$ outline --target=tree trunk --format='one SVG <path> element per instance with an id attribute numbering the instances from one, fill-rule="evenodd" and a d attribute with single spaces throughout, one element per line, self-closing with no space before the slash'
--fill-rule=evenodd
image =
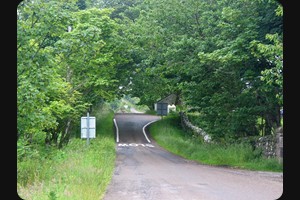
<path id="1" fill-rule="evenodd" d="M 71 121 L 73 120 L 69 119 L 68 119 L 65 130 L 62 134 L 59 144 L 59 146 L 57 147 L 62 148 L 63 146 L 63 144 L 67 144 L 69 139 L 69 132 L 71 125 Z"/>

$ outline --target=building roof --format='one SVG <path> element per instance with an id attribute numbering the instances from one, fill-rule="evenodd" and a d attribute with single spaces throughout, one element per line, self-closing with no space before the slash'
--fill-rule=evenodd
<path id="1" fill-rule="evenodd" d="M 173 93 L 174 94 L 171 94 L 157 101 L 157 103 L 168 103 L 170 105 L 175 104 L 177 99 L 177 95 Z"/>

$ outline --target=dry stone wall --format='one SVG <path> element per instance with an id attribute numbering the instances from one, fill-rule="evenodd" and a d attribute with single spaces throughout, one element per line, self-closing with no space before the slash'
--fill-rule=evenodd
<path id="1" fill-rule="evenodd" d="M 278 158 L 279 162 L 283 163 L 283 128 L 281 127 L 279 127 L 274 135 L 269 135 L 261 137 L 258 138 L 255 142 L 255 147 L 258 148 L 262 148 L 263 154 L 265 157 L 270 158 Z"/>
<path id="2" fill-rule="evenodd" d="M 194 133 L 194 134 L 202 136 L 204 141 L 206 142 L 210 142 L 211 141 L 211 137 L 202 129 L 198 127 L 193 125 L 188 119 L 187 115 L 185 113 L 181 112 L 180 113 L 181 123 L 182 127 Z"/>
<path id="3" fill-rule="evenodd" d="M 269 135 L 255 138 L 253 144 L 255 148 L 261 148 L 262 150 L 263 155 L 268 158 L 273 158 L 277 157 L 279 161 L 279 162 L 283 162 L 283 128 L 281 127 L 276 130 L 276 134 L 274 135 Z M 211 137 L 202 129 L 198 127 L 193 125 L 188 119 L 187 115 L 185 113 L 181 112 L 180 111 L 181 124 L 184 129 L 191 131 L 195 134 L 202 136 L 205 142 L 209 142 L 211 141 Z"/>
<path id="4" fill-rule="evenodd" d="M 275 157 L 276 155 L 276 139 L 273 135 L 269 135 L 267 136 L 259 137 L 255 142 L 255 147 L 258 148 L 262 148 L 263 154 L 265 157 L 270 158 Z"/>

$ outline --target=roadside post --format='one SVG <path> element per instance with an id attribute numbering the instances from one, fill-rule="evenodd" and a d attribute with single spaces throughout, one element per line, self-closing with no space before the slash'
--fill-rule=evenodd
<path id="1" fill-rule="evenodd" d="M 96 136 L 96 118 L 94 117 L 89 116 L 89 112 L 87 112 L 87 116 L 85 117 L 81 117 L 81 138 L 86 138 L 87 140 L 87 144 L 88 146 L 90 142 L 90 138 L 95 138 Z"/>

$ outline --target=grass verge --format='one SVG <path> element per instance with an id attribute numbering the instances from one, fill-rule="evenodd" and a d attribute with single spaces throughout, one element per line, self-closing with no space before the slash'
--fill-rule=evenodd
<path id="1" fill-rule="evenodd" d="M 31 158 L 28 158 L 20 163 L 18 163 L 18 175 L 17 190 L 18 194 L 22 199 L 35 200 L 84 200 L 89 200 L 102 199 L 113 174 L 115 157 L 116 157 L 113 127 L 113 112 L 104 108 L 101 112 L 95 114 L 96 118 L 96 139 L 91 139 L 88 146 L 85 139 L 76 138 L 72 138 L 67 146 L 60 150 L 56 149 L 51 149 L 48 153 L 47 157 L 43 156 Z M 26 185 L 22 182 L 27 174 L 30 174 L 26 181 Z"/>
<path id="2" fill-rule="evenodd" d="M 180 120 L 179 116 L 175 115 L 171 115 L 151 125 L 150 128 L 151 135 L 160 146 L 173 153 L 183 157 L 187 159 L 194 160 L 203 164 L 223 166 L 234 167 L 244 169 L 264 171 L 283 172 L 283 165 L 278 162 L 277 159 L 269 159 L 265 158 L 261 155 L 259 151 L 253 150 L 249 144 L 243 143 L 236 144 L 230 145 L 222 145 L 210 143 L 204 143 L 198 140 L 182 130 L 180 126 Z"/>

